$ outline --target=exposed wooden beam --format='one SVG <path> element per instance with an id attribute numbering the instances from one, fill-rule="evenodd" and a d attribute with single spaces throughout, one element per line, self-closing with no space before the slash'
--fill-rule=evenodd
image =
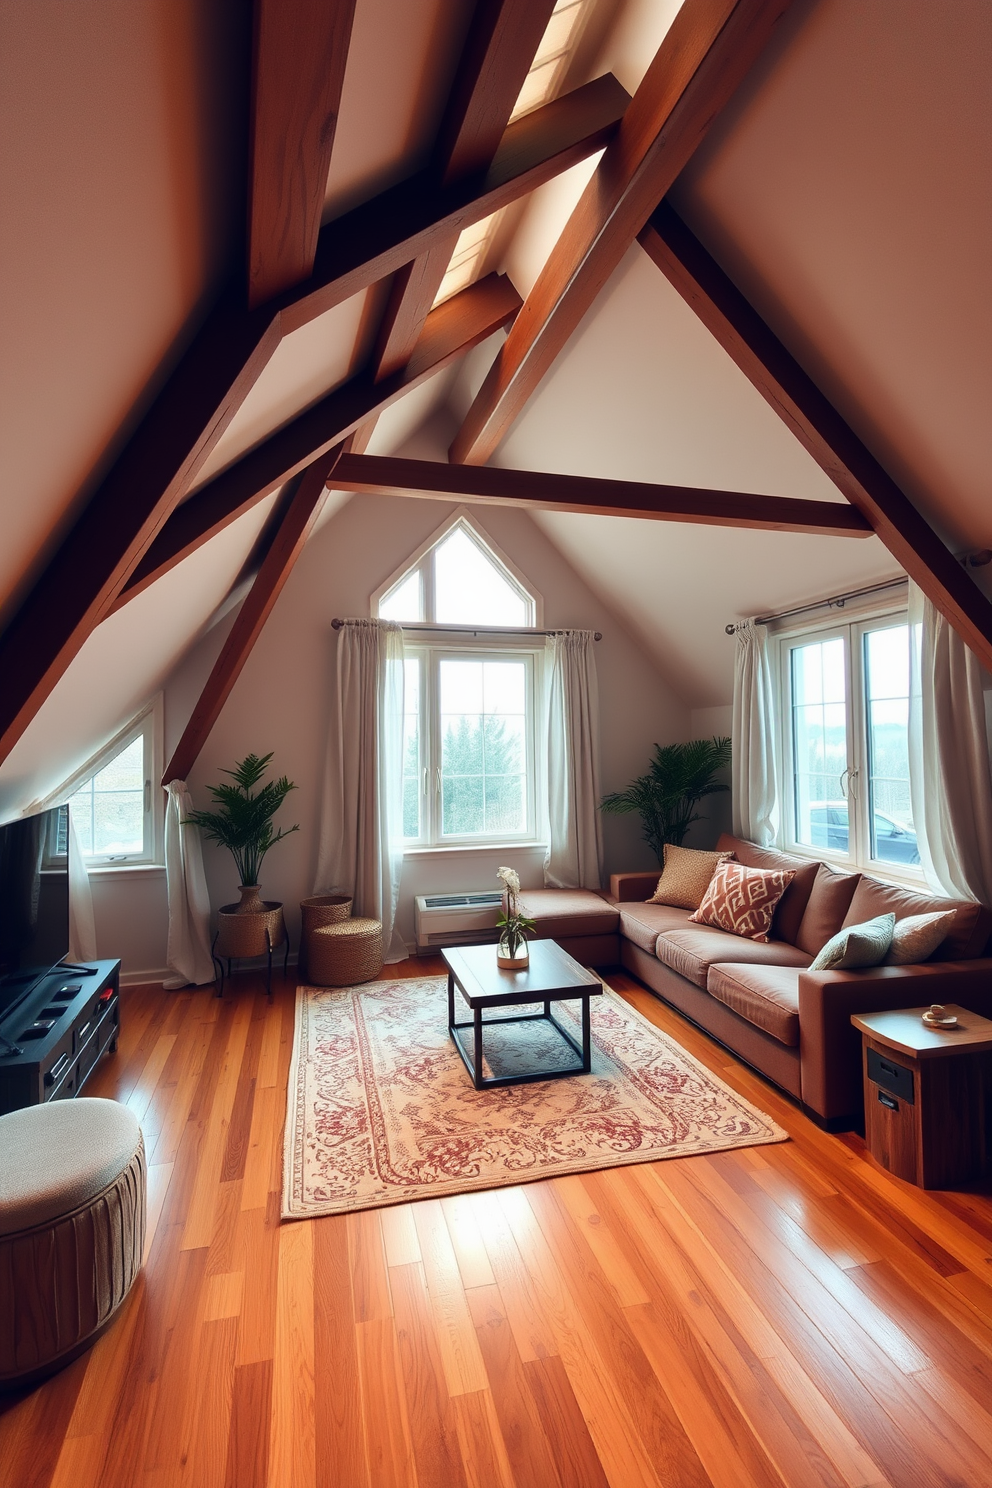
<path id="1" fill-rule="evenodd" d="M 410 261 L 440 239 L 520 197 L 609 142 L 629 99 L 616 79 L 606 76 L 533 113 L 507 129 L 493 165 L 483 178 L 441 189 L 425 175 L 401 184 L 322 228 L 311 279 L 253 311 L 244 307 L 243 289 L 232 288 L 211 314 L 0 639 L 0 759 L 1 763 L 96 625 L 103 618 L 216 443 L 284 335 Z"/>
<path id="2" fill-rule="evenodd" d="M 894 557 L 963 638 L 986 668 L 992 671 L 992 604 L 895 482 L 779 340 L 668 203 L 661 204 L 640 236 L 641 245 L 770 405 L 885 544 Z"/>
<path id="3" fill-rule="evenodd" d="M 482 465 L 493 453 L 657 205 L 704 138 L 708 128 L 765 47 L 790 0 L 685 0 L 635 95 L 613 142 L 608 148 L 539 276 L 450 449 L 451 460 Z"/>
<path id="4" fill-rule="evenodd" d="M 507 128 L 491 165 L 484 174 L 439 186 L 430 167 L 322 227 L 312 275 L 309 280 L 271 302 L 281 310 L 284 333 L 293 330 L 395 271 L 493 212 L 517 200 L 610 143 L 630 99 L 613 75 L 607 74 L 518 120 Z"/>
<path id="5" fill-rule="evenodd" d="M 249 192 L 249 303 L 254 307 L 309 276 L 314 263 L 356 0 L 255 0 Z"/>
<path id="6" fill-rule="evenodd" d="M 268 617 L 291 572 L 326 499 L 328 478 L 332 476 L 336 455 L 316 462 L 300 476 L 283 515 L 273 542 L 241 607 L 162 779 L 163 787 L 173 780 L 187 777 L 235 684 Z"/>
<path id="7" fill-rule="evenodd" d="M 228 299 L 211 315 L 127 445 L 97 489 L 0 638 L 0 761 L 5 757 L 113 601 L 209 453 L 277 345 L 279 337 L 278 319 L 259 311 L 248 315 Z"/>
<path id="8" fill-rule="evenodd" d="M 334 488 L 432 498 L 445 495 L 483 504 L 628 517 L 861 538 L 871 535 L 870 523 L 846 503 L 787 498 L 748 493 L 524 471 L 494 467 L 469 467 L 410 459 L 372 456 L 343 452 L 333 475 Z"/>
<path id="9" fill-rule="evenodd" d="M 510 116 L 553 9 L 555 0 L 478 0 L 446 113 L 440 128 L 433 163 L 437 177 L 443 185 L 481 173 L 489 167 L 499 147 Z M 457 233 L 445 239 L 397 272 L 379 331 L 374 360 L 376 379 L 387 377 L 407 363 L 435 299 L 457 241 Z"/>
<path id="10" fill-rule="evenodd" d="M 445 302 L 430 314 L 414 354 L 404 369 L 376 385 L 368 371 L 348 381 L 195 492 L 176 508 L 115 602 L 115 610 L 130 600 L 298 472 L 400 397 L 511 322 L 522 301 L 507 277 L 493 274 Z"/>

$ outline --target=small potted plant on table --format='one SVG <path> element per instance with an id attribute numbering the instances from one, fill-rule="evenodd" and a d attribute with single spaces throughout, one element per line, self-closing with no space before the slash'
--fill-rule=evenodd
<path id="1" fill-rule="evenodd" d="M 515 970 L 526 969 L 529 965 L 529 955 L 526 942 L 526 932 L 535 930 L 535 922 L 519 913 L 517 897 L 520 891 L 519 877 L 515 870 L 502 866 L 496 873 L 504 888 L 504 908 L 497 920 L 500 936 L 497 951 L 497 964 L 500 969 Z"/>
<path id="2" fill-rule="evenodd" d="M 215 955 L 235 958 L 265 955 L 286 939 L 281 902 L 262 900 L 259 889 L 260 868 L 265 855 L 276 843 L 299 829 L 297 824 L 275 832 L 272 819 L 291 790 L 297 787 L 284 776 L 266 783 L 256 790 L 272 758 L 272 752 L 262 757 L 250 753 L 231 770 L 223 770 L 235 783 L 207 787 L 218 809 L 193 812 L 187 821 L 198 826 L 206 837 L 231 851 L 240 877 L 241 903 L 223 906 L 219 911 Z"/>

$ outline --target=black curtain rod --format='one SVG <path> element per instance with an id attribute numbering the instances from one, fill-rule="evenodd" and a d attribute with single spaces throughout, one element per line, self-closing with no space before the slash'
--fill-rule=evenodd
<path id="1" fill-rule="evenodd" d="M 902 586 L 908 582 L 907 576 L 902 577 L 829 598 L 768 615 L 755 617 L 754 624 L 766 625 L 774 621 L 809 612 L 822 607 L 832 607 L 843 608 L 847 601 Z M 746 621 L 727 623 L 725 630 L 726 635 L 733 635 Z"/>
<path id="2" fill-rule="evenodd" d="M 523 627 L 519 628 L 449 625 L 412 622 L 408 623 L 400 622 L 403 631 L 457 634 L 470 634 L 474 636 L 498 635 L 546 637 L 564 633 L 564 628 L 544 630 Z M 348 621 L 338 618 L 334 618 L 331 623 L 333 630 L 340 630 Z M 592 638 L 598 642 L 603 638 L 601 632 L 595 631 Z"/>

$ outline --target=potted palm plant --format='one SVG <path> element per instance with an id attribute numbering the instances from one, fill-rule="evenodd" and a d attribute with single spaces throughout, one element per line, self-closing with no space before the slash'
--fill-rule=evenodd
<path id="1" fill-rule="evenodd" d="M 234 781 L 208 787 L 217 809 L 194 811 L 186 820 L 198 827 L 206 838 L 230 850 L 239 873 L 241 900 L 237 905 L 225 905 L 219 912 L 220 946 L 218 954 L 232 956 L 261 955 L 284 939 L 281 903 L 261 899 L 258 886 L 263 858 L 274 845 L 299 829 L 298 824 L 275 831 L 272 820 L 294 785 L 285 775 L 259 786 L 273 756 L 271 752 L 263 757 L 250 753 L 232 769 L 222 771 Z"/>
<path id="2" fill-rule="evenodd" d="M 725 736 L 654 747 L 654 756 L 646 773 L 632 781 L 624 791 L 609 793 L 601 802 L 601 810 L 614 814 L 637 812 L 641 815 L 643 835 L 663 866 L 665 843 L 681 845 L 690 826 L 701 817 L 694 809 L 706 795 L 728 791 L 730 786 L 718 776 L 731 762 L 731 739 Z"/>

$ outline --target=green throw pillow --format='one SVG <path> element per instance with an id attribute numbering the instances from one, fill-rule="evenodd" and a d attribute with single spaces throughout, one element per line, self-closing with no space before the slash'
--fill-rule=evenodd
<path id="1" fill-rule="evenodd" d="M 892 942 L 896 916 L 890 912 L 863 923 L 844 928 L 828 940 L 811 963 L 809 970 L 858 969 L 880 965 L 886 955 Z"/>

